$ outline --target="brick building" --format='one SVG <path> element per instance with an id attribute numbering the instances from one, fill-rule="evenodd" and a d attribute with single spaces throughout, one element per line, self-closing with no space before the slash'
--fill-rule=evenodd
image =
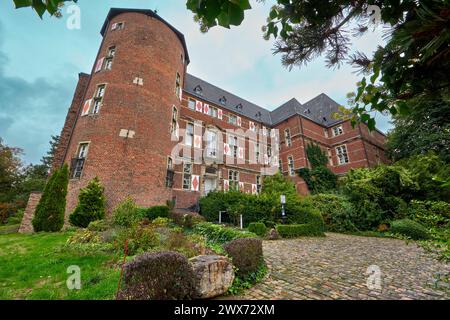
<path id="1" fill-rule="evenodd" d="M 384 150 L 385 135 L 378 131 L 369 132 L 366 126 L 361 124 L 353 128 L 349 122 L 334 120 L 332 114 L 338 111 L 338 104 L 326 95 L 322 94 L 303 105 L 294 98 L 273 111 L 269 111 L 187 73 L 187 67 L 190 60 L 184 36 L 167 22 L 150 10 L 126 9 L 111 9 L 101 31 L 103 39 L 91 74 L 81 74 L 61 135 L 61 141 L 55 157 L 55 168 L 67 162 L 71 168 L 67 209 L 70 213 L 76 205 L 78 193 L 91 179 L 98 176 L 105 187 L 108 209 L 112 208 L 127 196 L 133 197 L 139 206 L 150 206 L 174 200 L 177 208 L 189 208 L 196 205 L 199 198 L 212 190 L 225 190 L 233 186 L 245 192 L 258 193 L 266 168 L 279 169 L 295 182 L 299 193 L 308 193 L 306 183 L 294 173 L 297 169 L 310 166 L 304 151 L 308 143 L 317 143 L 329 155 L 329 168 L 337 174 L 344 174 L 351 168 L 366 167 L 387 161 Z"/>

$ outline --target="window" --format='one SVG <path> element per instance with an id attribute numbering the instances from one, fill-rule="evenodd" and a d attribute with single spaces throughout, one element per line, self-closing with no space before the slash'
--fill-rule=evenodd
<path id="1" fill-rule="evenodd" d="M 192 110 L 195 110 L 196 101 L 192 99 L 189 99 L 188 102 L 188 108 Z"/>
<path id="2" fill-rule="evenodd" d="M 210 106 L 209 108 L 208 115 L 210 115 L 212 117 L 217 117 L 218 112 L 217 108 L 213 107 Z"/>
<path id="3" fill-rule="evenodd" d="M 124 29 L 124 22 L 120 22 L 118 23 L 114 23 L 112 26 L 112 31 L 120 30 Z"/>
<path id="4" fill-rule="evenodd" d="M 186 132 L 185 145 L 187 146 L 191 146 L 193 145 L 194 131 L 194 125 L 191 123 L 187 123 L 186 128 Z"/>
<path id="5" fill-rule="evenodd" d="M 280 173 L 283 173 L 282 159 L 280 157 L 279 162 L 279 169 Z"/>
<path id="6" fill-rule="evenodd" d="M 234 136 L 228 136 L 228 141 L 231 149 L 233 153 L 233 155 L 236 159 L 238 156 L 238 138 Z"/>
<path id="7" fill-rule="evenodd" d="M 292 146 L 292 142 L 291 135 L 289 127 L 288 129 L 285 129 L 285 137 L 286 145 L 287 147 L 291 147 Z"/>
<path id="8" fill-rule="evenodd" d="M 333 163 L 333 159 L 331 149 L 328 148 L 328 155 L 330 167 L 331 166 L 335 165 Z"/>
<path id="9" fill-rule="evenodd" d="M 191 182 L 192 168 L 192 164 L 190 163 L 184 163 L 183 170 L 183 189 L 188 190 L 192 189 L 191 188 Z"/>
<path id="10" fill-rule="evenodd" d="M 167 162 L 167 169 L 165 186 L 168 188 L 172 188 L 173 186 L 174 178 L 173 161 L 171 157 L 168 157 Z"/>
<path id="11" fill-rule="evenodd" d="M 233 115 L 229 115 L 229 123 L 234 124 L 232 125 L 237 125 L 237 116 Z"/>
<path id="12" fill-rule="evenodd" d="M 175 92 L 177 96 L 177 97 L 181 97 L 181 78 L 179 73 L 177 71 L 176 78 L 176 83 Z"/>
<path id="13" fill-rule="evenodd" d="M 217 133 L 214 131 L 212 131 L 208 130 L 207 133 L 206 152 L 206 157 L 213 158 L 217 158 Z"/>
<path id="14" fill-rule="evenodd" d="M 343 134 L 344 133 L 343 128 L 342 126 L 337 126 L 333 128 L 333 136 L 335 137 Z"/>
<path id="15" fill-rule="evenodd" d="M 339 164 L 341 165 L 349 163 L 349 159 L 347 149 L 348 148 L 344 145 L 336 148 L 336 151 L 338 159 Z"/>
<path id="16" fill-rule="evenodd" d="M 98 114 L 103 103 L 104 94 L 105 94 L 106 85 L 99 85 L 94 96 L 93 103 L 93 107 L 91 112 L 90 113 L 94 114 Z"/>
<path id="17" fill-rule="evenodd" d="M 171 134 L 177 136 L 177 127 L 178 111 L 176 107 L 173 107 L 172 117 L 171 130 Z"/>
<path id="18" fill-rule="evenodd" d="M 260 163 L 260 147 L 259 143 L 256 143 L 254 146 L 254 151 L 255 155 L 256 163 Z"/>
<path id="19" fill-rule="evenodd" d="M 219 99 L 219 101 L 222 105 L 226 105 L 227 104 L 227 100 L 223 95 L 223 97 Z"/>
<path id="20" fill-rule="evenodd" d="M 112 69 L 113 61 L 116 51 L 116 47 L 114 46 L 108 49 L 107 57 L 105 58 L 105 62 L 104 69 L 106 70 L 110 70 Z"/>
<path id="21" fill-rule="evenodd" d="M 289 156 L 288 158 L 288 162 L 289 174 L 290 176 L 294 176 L 295 174 L 295 170 L 294 161 L 292 156 Z"/>
<path id="22" fill-rule="evenodd" d="M 239 189 L 239 172 L 235 170 L 229 170 L 229 181 L 230 187 L 231 187 L 237 190 Z"/>
<path id="23" fill-rule="evenodd" d="M 201 86 L 199 85 L 194 88 L 194 92 L 198 95 L 201 95 L 199 96 L 203 95 L 203 91 Z"/>
<path id="24" fill-rule="evenodd" d="M 262 180 L 260 175 L 259 175 L 257 176 L 256 177 L 256 183 L 257 189 L 257 193 L 260 194 L 262 189 Z"/>
<path id="25" fill-rule="evenodd" d="M 329 137 L 328 133 L 328 129 L 324 128 L 323 131 L 324 129 L 324 134 L 327 139 Z"/>
<path id="26" fill-rule="evenodd" d="M 270 157 L 272 156 L 272 147 L 271 146 L 267 146 L 267 156 Z"/>
<path id="27" fill-rule="evenodd" d="M 89 145 L 88 143 L 80 143 L 77 152 L 76 156 L 73 160 L 72 158 L 71 171 L 71 177 L 74 179 L 78 179 L 81 177 L 85 162 L 88 153 Z"/>

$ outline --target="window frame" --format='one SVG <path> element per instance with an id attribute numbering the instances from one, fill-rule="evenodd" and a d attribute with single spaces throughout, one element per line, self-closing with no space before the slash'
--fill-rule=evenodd
<path id="1" fill-rule="evenodd" d="M 188 162 L 184 162 L 183 165 L 183 174 L 182 189 L 185 190 L 191 190 L 192 177 L 193 169 L 192 163 Z M 186 182 L 188 181 L 189 182 L 187 186 L 186 183 Z M 186 170 L 186 168 L 189 168 L 189 171 Z M 187 180 L 185 179 L 189 179 Z"/>
<path id="2" fill-rule="evenodd" d="M 292 138 L 290 130 L 290 128 L 286 128 L 284 131 L 285 135 L 285 139 L 286 147 L 291 147 L 292 145 Z"/>
<path id="3" fill-rule="evenodd" d="M 336 152 L 337 160 L 338 158 L 338 164 L 341 165 L 345 165 L 350 163 L 350 159 L 348 149 L 346 144 L 344 144 L 339 146 L 338 146 L 335 148 Z M 341 156 L 344 157 L 344 162 L 340 161 L 342 160 Z M 340 150 L 345 150 L 345 152 L 342 152 L 341 154 Z"/>
<path id="4" fill-rule="evenodd" d="M 194 123 L 190 122 L 186 122 L 185 135 L 185 140 L 184 144 L 187 146 L 188 146 L 192 147 L 194 143 L 195 127 Z M 188 144 L 188 137 L 190 137 L 190 141 Z M 192 131 L 188 130 L 188 128 L 192 128 Z"/>
<path id="5" fill-rule="evenodd" d="M 342 125 L 338 125 L 334 127 L 333 127 L 332 131 L 333 133 L 333 137 L 335 137 L 340 136 L 344 134 L 343 126 Z"/>
<path id="6" fill-rule="evenodd" d="M 295 176 L 295 163 L 294 159 L 292 155 L 289 155 L 287 159 L 288 159 L 288 172 L 290 176 Z"/>

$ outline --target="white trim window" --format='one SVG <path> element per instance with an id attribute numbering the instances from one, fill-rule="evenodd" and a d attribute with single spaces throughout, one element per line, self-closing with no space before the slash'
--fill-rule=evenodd
<path id="1" fill-rule="evenodd" d="M 344 132 L 342 125 L 338 125 L 340 126 L 337 126 L 332 129 L 333 131 L 333 137 L 339 136 L 345 133 Z"/>
<path id="2" fill-rule="evenodd" d="M 181 99 L 181 77 L 179 73 L 177 71 L 176 75 L 175 92 L 176 96 Z"/>
<path id="3" fill-rule="evenodd" d="M 295 169 L 294 160 L 292 156 L 288 156 L 288 161 L 289 175 L 291 176 L 295 176 Z"/>
<path id="4" fill-rule="evenodd" d="M 89 112 L 93 114 L 98 114 L 103 103 L 104 93 L 105 95 L 106 85 L 104 84 L 97 86 L 96 92 L 93 101 L 94 99 L 92 111 L 93 112 Z"/>
<path id="5" fill-rule="evenodd" d="M 191 146 L 193 145 L 194 135 L 194 124 L 192 123 L 187 123 L 186 126 L 185 143 L 186 146 Z"/>
<path id="6" fill-rule="evenodd" d="M 217 118 L 218 114 L 218 109 L 214 107 L 212 107 L 210 106 L 208 111 L 208 115 L 212 117 Z"/>
<path id="7" fill-rule="evenodd" d="M 178 117 L 178 111 L 176 107 L 174 106 L 173 105 L 172 117 L 171 128 L 171 132 L 172 136 L 178 137 L 178 121 L 177 123 Z"/>
<path id="8" fill-rule="evenodd" d="M 229 185 L 237 190 L 239 190 L 239 172 L 235 170 L 229 170 Z"/>
<path id="9" fill-rule="evenodd" d="M 183 166 L 183 189 L 186 190 L 191 190 L 192 169 L 192 164 L 190 163 L 184 163 Z"/>
<path id="10" fill-rule="evenodd" d="M 262 190 L 262 178 L 259 174 L 258 176 L 257 174 L 256 179 L 257 193 L 260 194 Z"/>
<path id="11" fill-rule="evenodd" d="M 292 145 L 292 140 L 290 130 L 289 128 L 288 128 L 284 130 L 285 135 L 286 147 L 291 147 Z"/>
<path id="12" fill-rule="evenodd" d="M 217 131 L 207 130 L 206 137 L 206 157 L 213 158 L 217 158 L 218 154 L 218 146 Z"/>
<path id="13" fill-rule="evenodd" d="M 232 152 L 233 157 L 236 158 L 238 157 L 239 146 L 238 145 L 238 138 L 235 136 L 229 135 L 228 138 L 228 142 Z"/>
<path id="14" fill-rule="evenodd" d="M 194 99 L 189 99 L 188 102 L 188 108 L 192 110 L 195 110 L 196 102 Z"/>
<path id="15" fill-rule="evenodd" d="M 230 114 L 228 120 L 230 121 L 228 121 L 230 124 L 237 125 L 237 116 L 235 115 Z"/>
<path id="16" fill-rule="evenodd" d="M 347 147 L 346 145 L 341 145 L 343 146 L 339 146 L 336 148 L 336 152 L 338 159 L 339 166 L 340 165 L 348 164 L 350 162 L 349 159 Z"/>

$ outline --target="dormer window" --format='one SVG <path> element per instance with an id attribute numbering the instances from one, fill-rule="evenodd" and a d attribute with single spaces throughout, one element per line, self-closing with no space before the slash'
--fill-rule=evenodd
<path id="1" fill-rule="evenodd" d="M 323 119 L 323 122 L 327 122 L 328 121 L 326 117 L 323 117 L 322 121 Z"/>
<path id="2" fill-rule="evenodd" d="M 236 108 L 238 111 L 242 111 L 243 107 L 243 106 L 240 102 L 236 107 Z"/>
<path id="3" fill-rule="evenodd" d="M 194 88 L 194 92 L 198 95 L 203 95 L 203 91 L 200 85 L 199 85 Z"/>
<path id="4" fill-rule="evenodd" d="M 337 126 L 332 129 L 333 131 L 333 136 L 335 137 L 343 134 L 344 133 L 342 125 L 338 126 Z"/>
<path id="5" fill-rule="evenodd" d="M 223 97 L 219 99 L 219 101 L 222 105 L 226 105 L 227 101 L 227 100 L 224 95 Z"/>
<path id="6" fill-rule="evenodd" d="M 311 112 L 311 110 L 309 109 L 307 109 L 303 112 L 306 114 L 310 114 Z"/>
<path id="7" fill-rule="evenodd" d="M 261 119 L 262 115 L 262 113 L 258 111 L 255 116 L 257 117 L 255 118 Z"/>

